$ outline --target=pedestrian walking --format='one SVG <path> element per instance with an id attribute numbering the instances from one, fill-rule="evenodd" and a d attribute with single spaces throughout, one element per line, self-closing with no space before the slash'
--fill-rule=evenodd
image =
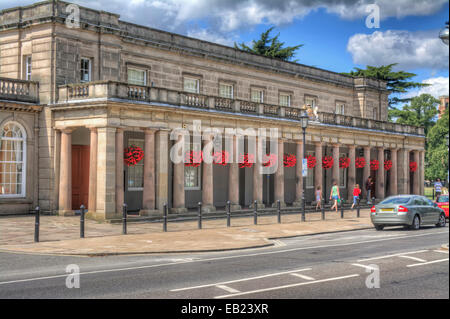
<path id="1" fill-rule="evenodd" d="M 331 210 L 335 209 L 337 213 L 338 209 L 338 203 L 340 200 L 339 186 L 338 188 L 337 183 L 338 182 L 333 182 L 333 186 L 330 195 L 330 200 L 334 199 L 334 203 L 332 207 L 331 206 Z"/>
<path id="2" fill-rule="evenodd" d="M 353 211 L 354 206 L 358 203 L 361 192 L 361 190 L 359 186 L 359 184 L 356 184 L 353 190 L 353 203 L 351 208 Z"/>
<path id="3" fill-rule="evenodd" d="M 441 182 L 440 178 L 437 178 L 435 183 L 434 184 L 435 191 L 436 197 L 440 196 L 442 194 L 442 190 L 443 186 Z"/>
<path id="4" fill-rule="evenodd" d="M 316 211 L 321 208 L 322 195 L 321 186 L 318 186 L 316 190 Z"/>
<path id="5" fill-rule="evenodd" d="M 365 186 L 367 193 L 367 204 L 371 204 L 371 191 L 374 183 L 371 176 L 369 176 L 366 182 Z"/>

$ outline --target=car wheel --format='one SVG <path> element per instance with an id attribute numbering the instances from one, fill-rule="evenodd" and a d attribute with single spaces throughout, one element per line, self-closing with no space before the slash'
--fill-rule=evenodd
<path id="1" fill-rule="evenodd" d="M 378 231 L 382 231 L 384 229 L 384 225 L 375 225 L 375 229 Z"/>
<path id="2" fill-rule="evenodd" d="M 419 230 L 420 228 L 421 220 L 420 222 L 420 217 L 417 215 L 415 215 L 413 219 L 412 225 L 411 225 L 410 229 L 415 230 Z"/>
<path id="3" fill-rule="evenodd" d="M 444 214 L 440 214 L 439 221 L 436 225 L 438 227 L 445 227 L 446 223 L 446 218 Z"/>

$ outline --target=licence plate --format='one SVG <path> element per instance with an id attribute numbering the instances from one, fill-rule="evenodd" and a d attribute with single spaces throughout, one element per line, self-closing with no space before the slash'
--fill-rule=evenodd
<path id="1" fill-rule="evenodd" d="M 394 209 L 390 208 L 388 209 L 381 209 L 381 212 L 394 212 Z"/>

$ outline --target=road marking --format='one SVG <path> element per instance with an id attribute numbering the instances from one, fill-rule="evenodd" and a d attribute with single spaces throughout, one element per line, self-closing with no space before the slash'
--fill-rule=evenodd
<path id="1" fill-rule="evenodd" d="M 429 250 L 419 250 L 421 251 L 406 252 L 389 255 L 382 256 L 369 258 L 357 260 L 357 262 L 361 262 L 375 260 L 387 258 L 394 257 L 407 254 L 413 254 L 426 252 Z"/>
<path id="2" fill-rule="evenodd" d="M 448 258 L 444 259 L 436 260 L 433 261 L 421 263 L 407 265 L 407 267 L 412 267 L 425 265 L 437 263 L 442 262 L 448 261 L 450 259 Z"/>
<path id="3" fill-rule="evenodd" d="M 296 287 L 313 284 L 320 283 L 345 279 L 356 277 L 359 277 L 359 274 L 352 274 L 352 275 L 323 279 L 321 280 L 311 281 L 299 283 L 287 285 L 268 288 L 250 291 L 237 293 L 227 295 L 217 296 L 213 298 L 215 299 L 219 299 L 232 297 L 245 295 L 276 290 L 285 289 L 289 288 Z"/>
<path id="4" fill-rule="evenodd" d="M 356 263 L 352 264 L 354 266 L 360 267 L 371 270 L 374 270 L 374 268 L 370 266 L 365 265 Z"/>
<path id="5" fill-rule="evenodd" d="M 290 275 L 301 278 L 306 280 L 313 281 L 315 280 L 315 278 L 300 274 L 294 273 L 293 273 Z"/>
<path id="6" fill-rule="evenodd" d="M 449 254 L 449 251 L 441 250 L 434 250 L 434 252 L 442 253 L 447 254 Z"/>
<path id="7" fill-rule="evenodd" d="M 217 288 L 220 288 L 230 293 L 239 293 L 240 291 L 233 288 L 229 287 L 225 285 L 216 285 Z"/>
<path id="8" fill-rule="evenodd" d="M 164 267 L 189 263 L 194 263 L 210 261 L 214 261 L 240 258 L 274 254 L 306 250 L 324 248 L 340 247 L 379 242 L 410 238 L 428 236 L 432 236 L 442 234 L 448 234 L 448 231 L 443 231 L 441 232 L 437 232 L 403 236 L 403 237 L 386 238 L 371 240 L 339 244 L 314 246 L 297 248 L 288 249 L 273 251 L 249 254 L 207 258 L 189 261 L 166 263 L 162 264 L 150 265 L 131 267 L 111 269 L 106 269 L 87 272 L 81 272 L 80 275 L 98 274 L 101 273 L 117 272 L 133 270 L 148 269 L 160 267 Z M 27 282 L 67 277 L 67 274 L 44 277 L 38 277 L 18 280 L 1 282 L 0 285 L 17 283 L 22 282 Z"/>
<path id="9" fill-rule="evenodd" d="M 188 290 L 202 288 L 220 285 L 222 285 L 239 282 L 252 280 L 259 279 L 276 276 L 293 273 L 295 272 L 306 271 L 311 270 L 311 268 L 307 268 L 303 269 L 300 269 L 283 272 L 275 273 L 253 277 L 245 278 L 229 281 L 210 284 L 181 288 L 173 289 L 169 291 L 174 292 Z"/>
<path id="10" fill-rule="evenodd" d="M 414 260 L 420 262 L 426 262 L 428 261 L 420 258 L 419 258 L 411 256 L 404 255 L 401 255 L 397 257 L 404 258 Z"/>

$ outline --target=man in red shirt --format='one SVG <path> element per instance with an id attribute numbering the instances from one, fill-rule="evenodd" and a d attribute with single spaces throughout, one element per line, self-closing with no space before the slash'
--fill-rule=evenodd
<path id="1" fill-rule="evenodd" d="M 354 207 L 357 203 L 359 201 L 359 197 L 361 193 L 361 189 L 359 188 L 359 184 L 356 184 L 354 189 L 353 190 L 353 203 L 351 209 L 353 210 Z"/>

